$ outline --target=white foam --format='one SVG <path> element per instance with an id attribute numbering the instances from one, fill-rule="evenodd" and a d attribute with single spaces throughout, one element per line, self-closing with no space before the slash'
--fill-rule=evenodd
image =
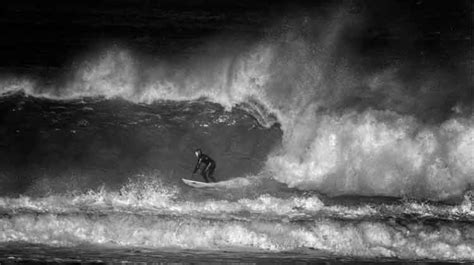
<path id="1" fill-rule="evenodd" d="M 151 248 L 175 248 L 208 250 L 245 249 L 249 251 L 298 251 L 298 249 L 316 249 L 340 256 L 361 257 L 393 257 L 405 259 L 472 260 L 474 251 L 473 241 L 466 237 L 464 227 L 447 225 L 427 226 L 419 224 L 412 224 L 401 226 L 374 221 L 354 222 L 322 219 L 301 223 L 267 221 L 263 219 L 249 221 L 225 221 L 185 217 L 168 218 L 161 216 L 108 212 L 110 213 L 68 214 L 46 214 L 27 213 L 0 217 L 0 242 L 16 242 L 20 241 L 58 246 L 75 246 L 81 244 L 103 244 L 109 246 L 146 247 Z"/>
<path id="2" fill-rule="evenodd" d="M 363 113 L 350 113 L 343 115 L 323 115 L 315 118 L 311 138 L 297 128 L 294 134 L 290 128 L 290 138 L 285 139 L 283 151 L 269 158 L 267 166 L 274 173 L 277 180 L 288 183 L 290 187 L 317 189 L 330 194 L 352 194 L 426 197 L 440 199 L 462 195 L 466 188 L 474 183 L 473 172 L 474 168 L 472 147 L 474 143 L 474 120 L 459 118 L 449 120 L 438 126 L 425 126 L 413 118 L 386 111 L 367 111 Z"/>

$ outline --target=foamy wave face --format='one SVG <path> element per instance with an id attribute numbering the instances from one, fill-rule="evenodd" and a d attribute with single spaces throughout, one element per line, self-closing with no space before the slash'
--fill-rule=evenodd
<path id="1" fill-rule="evenodd" d="M 474 123 L 472 119 L 451 119 L 438 126 L 427 126 L 419 123 L 416 119 L 385 111 L 367 111 L 363 113 L 349 113 L 341 116 L 331 115 L 316 116 L 311 125 L 305 124 L 306 128 L 297 127 L 287 132 L 282 153 L 269 159 L 268 166 L 274 173 L 276 178 L 292 187 L 311 189 L 315 188 L 331 194 L 353 194 L 399 196 L 416 196 L 440 199 L 461 195 L 469 185 L 474 184 L 473 174 L 474 170 Z M 301 137 L 301 130 L 307 130 Z M 307 139 L 309 133 L 312 137 Z"/>

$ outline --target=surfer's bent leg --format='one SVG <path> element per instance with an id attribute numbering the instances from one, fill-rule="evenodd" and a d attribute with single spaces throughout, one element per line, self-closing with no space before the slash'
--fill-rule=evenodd
<path id="1" fill-rule="evenodd" d="M 201 175 L 204 179 L 206 182 L 207 184 L 209 181 L 207 177 L 207 167 L 208 169 L 207 165 L 203 170 L 202 168 Z"/>
<path id="2" fill-rule="evenodd" d="M 215 178 L 213 176 L 214 170 L 215 172 L 216 165 L 215 163 L 211 163 L 207 168 L 207 175 L 213 182 L 217 182 Z"/>

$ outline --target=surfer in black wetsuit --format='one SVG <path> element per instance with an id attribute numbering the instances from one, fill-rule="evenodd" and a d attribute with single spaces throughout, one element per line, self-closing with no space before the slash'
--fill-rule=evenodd
<path id="1" fill-rule="evenodd" d="M 202 163 L 204 166 L 201 171 L 201 175 L 205 180 L 208 184 L 209 180 L 207 179 L 209 178 L 214 182 L 216 182 L 216 180 L 213 176 L 213 175 L 216 165 L 215 161 L 205 154 L 203 154 L 201 150 L 197 149 L 196 151 L 195 149 L 195 154 L 198 159 L 197 163 L 193 172 L 194 175 L 201 166 Z"/>

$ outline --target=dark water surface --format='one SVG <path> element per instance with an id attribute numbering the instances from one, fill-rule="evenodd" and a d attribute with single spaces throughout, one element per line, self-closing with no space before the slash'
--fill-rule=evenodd
<path id="1" fill-rule="evenodd" d="M 92 247 L 81 247 L 72 249 L 56 247 L 58 248 L 39 245 L 11 245 L 5 247 L 0 250 L 0 254 L 5 257 L 2 261 L 6 264 L 14 263 L 39 262 L 64 263 L 88 262 L 99 263 L 116 263 L 131 262 L 186 264 L 378 264 L 382 263 L 387 264 L 470 264 L 467 262 L 435 262 L 428 260 L 422 260 L 402 261 L 395 259 L 384 258 L 374 259 L 347 259 L 339 257 L 335 257 L 322 253 L 313 250 L 299 253 L 271 253 L 259 252 L 217 251 L 171 250 L 157 251 L 146 249 L 117 249 L 103 248 L 99 249 Z"/>

